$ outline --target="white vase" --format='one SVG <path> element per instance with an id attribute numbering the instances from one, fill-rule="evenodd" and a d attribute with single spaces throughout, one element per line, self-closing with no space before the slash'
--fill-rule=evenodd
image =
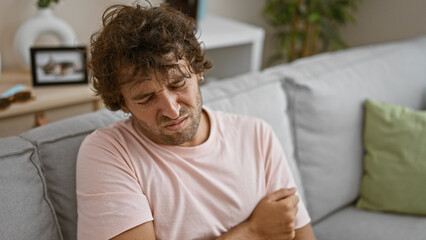
<path id="1" fill-rule="evenodd" d="M 19 54 L 24 62 L 27 68 L 29 68 L 31 63 L 30 56 L 30 49 L 34 44 L 38 37 L 43 34 L 48 33 L 53 33 L 57 35 L 60 39 L 62 41 L 62 45 L 67 46 L 74 46 L 77 44 L 77 40 L 75 32 L 69 24 L 63 20 L 55 16 L 50 8 L 39 8 L 36 16 L 28 20 L 21 25 L 15 35 L 14 41 L 14 45 L 15 49 Z"/>

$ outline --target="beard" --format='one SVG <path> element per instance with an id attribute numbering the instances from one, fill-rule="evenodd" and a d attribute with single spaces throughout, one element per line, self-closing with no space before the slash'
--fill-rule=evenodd
<path id="1" fill-rule="evenodd" d="M 146 123 L 135 117 L 133 119 L 141 132 L 147 137 L 154 142 L 159 144 L 168 145 L 175 145 L 173 146 L 181 145 L 189 141 L 194 137 L 197 132 L 200 123 L 202 112 L 202 100 L 200 91 L 198 88 L 198 93 L 196 96 L 196 103 L 194 107 L 189 106 L 182 104 L 179 111 L 179 115 L 178 119 L 183 117 L 187 118 L 186 127 L 178 131 L 171 133 L 169 133 L 163 128 L 160 126 L 165 126 L 169 122 L 174 120 L 164 116 L 160 116 L 156 122 L 156 126 L 150 126 Z"/>

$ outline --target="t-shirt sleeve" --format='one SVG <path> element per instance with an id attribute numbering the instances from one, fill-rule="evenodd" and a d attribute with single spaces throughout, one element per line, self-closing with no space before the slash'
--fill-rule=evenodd
<path id="1" fill-rule="evenodd" d="M 78 235 L 78 239 L 82 240 L 89 239 L 93 240 L 100 239 L 109 239 L 123 232 L 146 222 L 154 220 L 153 218 L 148 201 L 142 190 L 135 172 L 130 158 L 124 149 L 123 143 L 97 131 L 85 138 L 80 148 L 77 160 L 76 190 L 77 194 L 78 214 L 78 224 L 77 229 Z"/>
<path id="2" fill-rule="evenodd" d="M 261 143 L 265 160 L 265 165 L 266 185 L 267 193 L 269 194 L 282 188 L 289 188 L 296 187 L 295 181 L 287 160 L 278 139 L 272 130 L 270 126 L 262 122 L 261 125 L 262 138 Z M 300 228 L 308 224 L 311 220 L 308 213 L 306 207 L 301 199 L 298 204 L 298 212 L 296 216 L 296 229 Z M 296 194 L 300 197 L 297 191 Z"/>

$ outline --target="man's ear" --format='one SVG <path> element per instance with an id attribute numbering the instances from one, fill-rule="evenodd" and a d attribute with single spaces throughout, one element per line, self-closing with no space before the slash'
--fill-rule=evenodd
<path id="1" fill-rule="evenodd" d="M 205 80 L 204 79 L 203 74 L 204 76 L 204 72 L 199 73 L 197 74 L 198 84 L 203 84 Z"/>

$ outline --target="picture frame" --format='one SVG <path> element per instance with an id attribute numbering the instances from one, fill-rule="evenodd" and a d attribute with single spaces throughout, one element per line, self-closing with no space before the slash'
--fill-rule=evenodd
<path id="1" fill-rule="evenodd" d="M 74 46 L 72 47 L 33 47 L 30 49 L 31 55 L 31 64 L 32 80 L 33 86 L 38 86 L 70 84 L 88 84 L 86 57 L 86 46 Z"/>

